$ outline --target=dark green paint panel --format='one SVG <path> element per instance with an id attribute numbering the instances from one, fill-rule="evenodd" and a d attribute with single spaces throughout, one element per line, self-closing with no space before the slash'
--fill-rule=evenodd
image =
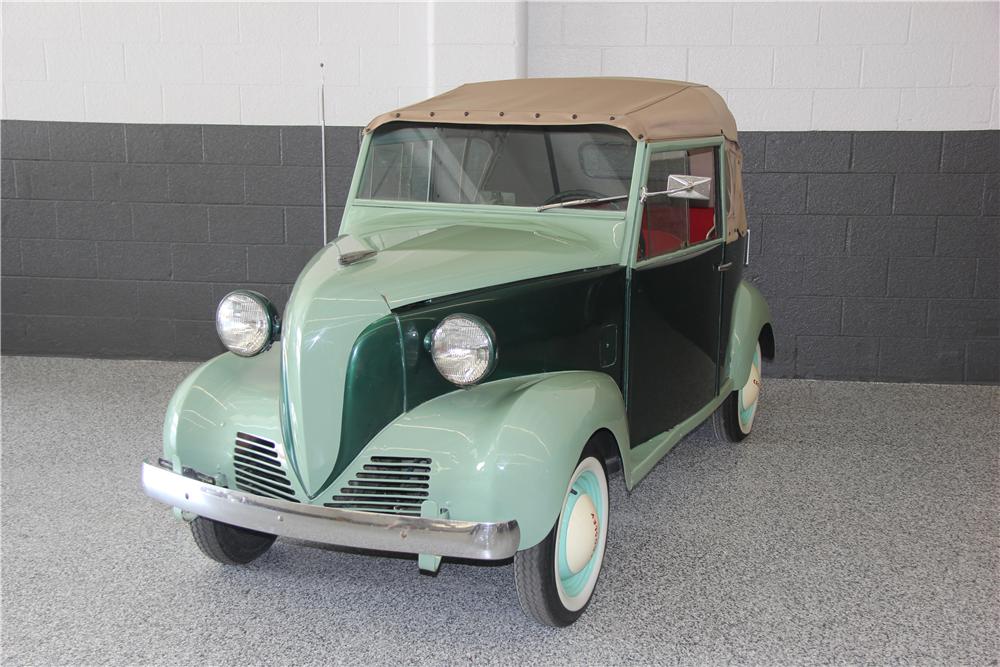
<path id="1" fill-rule="evenodd" d="M 348 366 L 343 404 L 341 443 L 331 480 L 340 474 L 378 432 L 404 411 L 404 389 L 399 331 L 396 317 L 391 315 L 379 319 L 365 329 L 354 344 Z"/>
<path id="2" fill-rule="evenodd" d="M 631 318 L 629 356 L 629 429 L 634 447 L 659 434 L 676 426 L 702 408 L 716 396 L 722 274 L 716 268 L 723 254 L 722 246 L 715 246 L 698 255 L 675 263 L 639 268 L 632 273 L 631 290 Z"/>
<path id="3" fill-rule="evenodd" d="M 468 313 L 484 319 L 495 331 L 498 350 L 498 363 L 488 381 L 544 372 L 568 370 L 589 370 L 605 372 L 621 386 L 625 282 L 624 267 L 610 267 L 535 279 L 440 299 L 433 302 L 399 310 L 406 368 L 407 411 L 434 397 L 453 391 L 457 388 L 440 376 L 423 344 L 424 337 L 445 316 L 454 313 Z"/>

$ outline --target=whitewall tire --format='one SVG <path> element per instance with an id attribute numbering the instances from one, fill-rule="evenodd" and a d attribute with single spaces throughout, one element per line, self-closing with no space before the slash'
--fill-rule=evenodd
<path id="1" fill-rule="evenodd" d="M 529 549 L 517 552 L 514 561 L 515 582 L 520 603 L 525 613 L 546 625 L 561 627 L 573 623 L 584 611 L 591 601 L 600 573 L 605 553 L 610 505 L 606 470 L 597 446 L 588 445 L 571 477 L 565 493 L 561 512 L 553 528 L 542 542 Z"/>

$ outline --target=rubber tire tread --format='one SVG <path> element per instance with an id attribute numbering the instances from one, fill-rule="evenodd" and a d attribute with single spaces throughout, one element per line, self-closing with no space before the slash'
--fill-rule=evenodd
<path id="1" fill-rule="evenodd" d="M 732 391 L 715 412 L 713 416 L 713 423 L 716 436 L 718 440 L 736 443 L 743 441 L 750 433 L 743 433 L 739 425 L 738 406 L 739 397 L 737 391 Z"/>
<path id="2" fill-rule="evenodd" d="M 249 530 L 202 517 L 198 517 L 189 523 L 195 542 L 204 555 L 217 562 L 229 565 L 243 565 L 255 560 L 269 550 L 275 540 L 276 536 Z"/>

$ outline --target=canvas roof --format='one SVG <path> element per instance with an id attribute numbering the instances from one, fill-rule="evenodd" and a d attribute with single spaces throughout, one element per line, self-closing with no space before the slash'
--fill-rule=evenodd
<path id="1" fill-rule="evenodd" d="M 721 135 L 733 141 L 738 138 L 735 121 L 721 96 L 703 84 L 657 79 L 613 77 L 582 77 L 578 78 L 531 78 L 469 83 L 429 99 L 377 116 L 365 129 L 371 131 L 387 122 L 400 121 L 458 124 L 570 125 L 601 124 L 619 127 L 638 140 L 656 141 Z"/>

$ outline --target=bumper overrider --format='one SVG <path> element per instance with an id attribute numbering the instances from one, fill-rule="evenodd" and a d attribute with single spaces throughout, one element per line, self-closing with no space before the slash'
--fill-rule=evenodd
<path id="1" fill-rule="evenodd" d="M 269 534 L 340 546 L 374 550 L 486 560 L 498 560 L 513 556 L 519 545 L 520 533 L 517 521 L 479 522 L 373 513 L 316 506 L 260 496 L 219 486 L 179 474 L 146 461 L 142 466 L 142 486 L 147 495 L 165 504 L 202 517 Z"/>

